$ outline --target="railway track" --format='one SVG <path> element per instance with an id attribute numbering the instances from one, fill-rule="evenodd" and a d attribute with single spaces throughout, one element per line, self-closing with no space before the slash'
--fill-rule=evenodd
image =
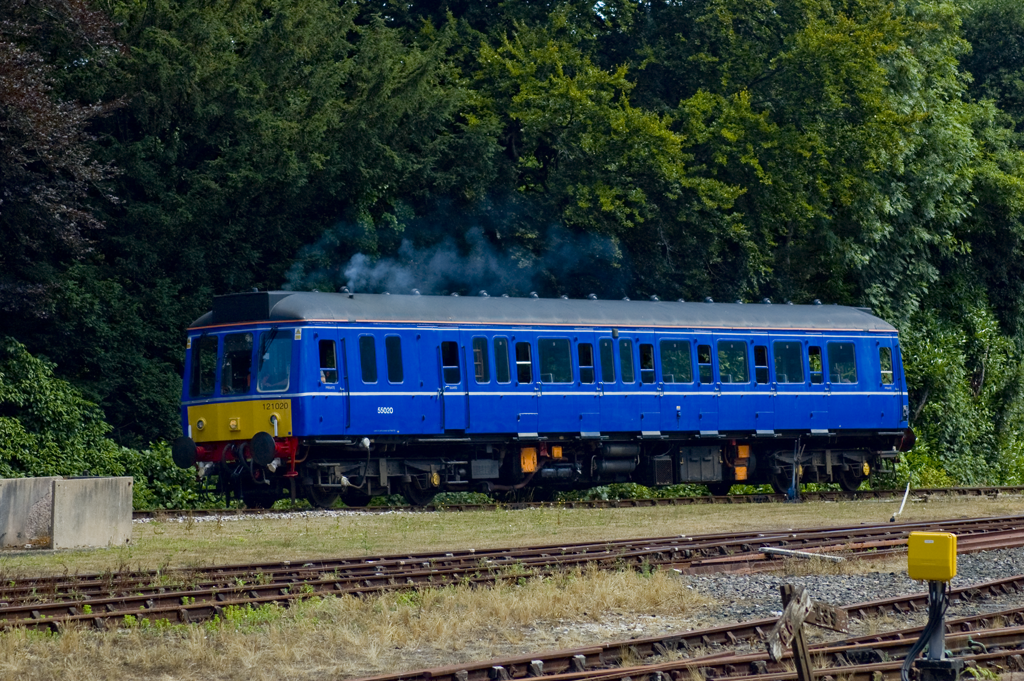
<path id="1" fill-rule="evenodd" d="M 770 618 L 687 632 L 614 642 L 564 650 L 370 677 L 358 681 L 487 681 L 539 676 L 546 681 L 658 678 L 655 674 L 663 674 L 662 681 L 746 677 L 760 681 L 795 677 L 785 666 L 790 660 L 789 653 L 780 664 L 772 663 L 763 651 L 733 652 L 732 648 L 745 645 L 759 650 L 777 619 Z M 889 669 L 876 666 L 896 661 L 895 671 L 909 647 L 920 636 L 921 626 L 810 645 L 819 676 L 837 676 L 873 679 L 873 671 L 888 673 Z M 999 647 L 1007 655 L 981 659 L 987 664 L 998 660 L 1009 668 L 1024 669 L 1018 646 L 1024 645 L 1024 606 L 947 620 L 947 648 L 958 653 L 986 651 Z M 845 608 L 852 618 L 927 609 L 926 592 L 849 605 Z M 953 606 L 982 598 L 1024 593 L 1024 574 L 956 589 L 950 593 Z M 624 662 L 658 657 L 680 658 L 666 663 L 624 666 Z"/>
<path id="2" fill-rule="evenodd" d="M 0 624 L 57 630 L 67 622 L 85 622 L 102 627 L 127 614 L 137 618 L 185 623 L 211 618 L 227 607 L 270 603 L 289 604 L 292 600 L 327 594 L 356 594 L 445 586 L 458 583 L 486 585 L 548 575 L 568 569 L 592 566 L 602 569 L 648 566 L 694 573 L 778 568 L 783 562 L 759 552 L 763 547 L 784 547 L 813 553 L 840 551 L 850 557 L 875 558 L 904 552 L 907 534 L 916 530 L 948 531 L 958 533 L 958 550 L 964 553 L 1024 545 L 1024 516 L 807 529 L 796 531 L 724 533 L 479 551 L 472 550 L 366 558 L 322 560 L 299 563 L 284 562 L 223 566 L 199 570 L 88 575 L 73 578 L 55 577 L 11 582 L 0 588 Z"/>
<path id="3" fill-rule="evenodd" d="M 604 509 L 609 508 L 646 508 L 651 507 L 719 504 L 772 503 L 786 502 L 787 497 L 783 494 L 747 494 L 741 495 L 673 497 L 669 498 L 598 500 L 553 502 L 514 502 L 479 504 L 441 504 L 421 506 L 371 506 L 334 509 L 374 513 L 401 511 L 406 512 L 442 512 L 516 510 L 532 508 Z M 202 517 L 245 515 L 285 516 L 296 512 L 292 510 L 255 509 L 184 509 L 171 510 L 133 511 L 133 519 L 140 520 L 183 516 Z M 1024 494 L 1024 486 L 1004 486 L 1000 487 L 962 487 L 913 489 L 912 494 L 916 496 L 985 497 L 996 497 L 1002 494 Z M 852 492 L 837 491 L 801 492 L 801 498 L 806 501 L 825 501 L 876 500 L 901 498 L 905 490 L 868 490 Z"/>

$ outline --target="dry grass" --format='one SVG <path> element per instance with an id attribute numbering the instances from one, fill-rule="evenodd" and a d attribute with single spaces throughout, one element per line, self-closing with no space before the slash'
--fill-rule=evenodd
<path id="1" fill-rule="evenodd" d="M 487 590 L 459 587 L 405 594 L 389 594 L 363 600 L 347 596 L 306 602 L 287 610 L 272 607 L 233 615 L 228 621 L 190 627 L 150 628 L 131 627 L 105 634 L 76 628 L 56 637 L 17 630 L 0 635 L 0 679 L 119 679 L 124 677 L 162 679 L 312 679 L 360 676 L 573 645 L 592 641 L 571 635 L 580 625 L 609 617 L 629 617 L 631 612 L 677 616 L 713 604 L 671 574 L 585 571 L 515 587 L 505 586 Z M 551 635 L 551 630 L 570 630 L 566 635 Z"/>
<path id="2" fill-rule="evenodd" d="M 801 559 L 795 558 L 787 558 L 782 561 L 780 572 L 787 576 L 832 575 L 844 575 L 865 574 L 877 572 L 902 572 L 906 570 L 907 560 L 905 555 L 895 555 L 878 558 L 865 557 L 852 552 L 832 551 L 828 554 L 847 558 L 842 562 L 833 562 L 818 558 Z"/>
<path id="3" fill-rule="evenodd" d="M 403 513 L 353 514 L 315 518 L 252 516 L 230 521 L 163 521 L 134 525 L 132 545 L 104 551 L 0 553 L 0 577 L 24 575 L 111 571 L 128 567 L 150 569 L 264 561 L 291 560 L 530 545 L 762 529 L 766 530 L 886 522 L 898 505 L 897 501 L 668 507 L 620 509 L 574 509 L 558 508 L 511 511 L 422 514 Z M 901 519 L 908 521 L 956 517 L 994 516 L 1024 513 L 1024 497 L 1003 496 L 997 499 L 949 499 L 909 505 Z"/>

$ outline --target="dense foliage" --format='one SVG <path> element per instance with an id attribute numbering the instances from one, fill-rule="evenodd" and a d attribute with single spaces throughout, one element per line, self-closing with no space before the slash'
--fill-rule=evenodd
<path id="1" fill-rule="evenodd" d="M 183 329 L 220 294 L 254 287 L 391 290 L 529 293 L 759 301 L 763 299 L 867 305 L 901 329 L 918 446 L 899 473 L 920 482 L 1019 482 L 1024 447 L 1020 360 L 1024 351 L 1024 154 L 1024 6 L 1013 0 L 703 0 L 687 2 L 327 2 L 323 0 L 239 0 L 234 3 L 107 0 L 0 0 L 0 301 L 9 334 L 55 365 L 58 376 L 99 406 L 117 444 L 139 449 L 176 435 Z M 4 428 L 56 442 L 61 430 L 5 414 Z M 90 415 L 97 457 L 116 459 L 98 420 Z"/>

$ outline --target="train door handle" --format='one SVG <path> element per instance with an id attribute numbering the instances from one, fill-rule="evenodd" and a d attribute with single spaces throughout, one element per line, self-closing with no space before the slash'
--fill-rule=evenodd
<path id="1" fill-rule="evenodd" d="M 770 392 L 771 396 L 777 396 L 778 387 L 777 382 L 773 382 L 771 383 Z"/>

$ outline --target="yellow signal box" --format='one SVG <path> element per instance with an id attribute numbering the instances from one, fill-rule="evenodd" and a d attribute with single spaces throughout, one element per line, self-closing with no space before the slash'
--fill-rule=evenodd
<path id="1" fill-rule="evenodd" d="M 908 541 L 908 574 L 911 579 L 942 582 L 949 582 L 956 574 L 957 538 L 955 534 L 939 532 L 911 532 Z"/>

